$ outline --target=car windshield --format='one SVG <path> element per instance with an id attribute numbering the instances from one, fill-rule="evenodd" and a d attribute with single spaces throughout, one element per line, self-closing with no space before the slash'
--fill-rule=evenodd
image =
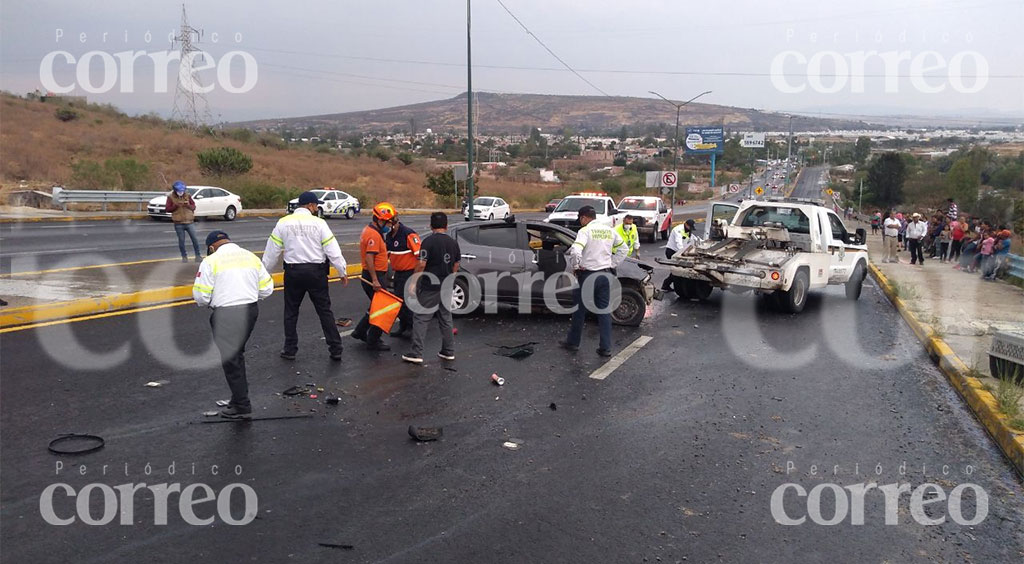
<path id="1" fill-rule="evenodd" d="M 562 201 L 560 200 L 562 199 L 556 198 L 549 201 L 549 204 L 557 204 Z"/>
<path id="2" fill-rule="evenodd" d="M 658 206 L 656 200 L 636 199 L 626 199 L 619 203 L 618 209 L 623 210 L 656 210 Z"/>
<path id="3" fill-rule="evenodd" d="M 577 211 L 584 206 L 593 206 L 598 213 L 604 213 L 605 209 L 604 200 L 593 198 L 587 198 L 575 197 L 563 199 L 556 208 L 554 212 L 573 212 Z"/>
<path id="4" fill-rule="evenodd" d="M 484 207 L 493 205 L 494 199 L 492 198 L 478 198 L 474 200 L 474 206 L 484 206 Z"/>
<path id="5" fill-rule="evenodd" d="M 780 224 L 792 233 L 809 234 L 809 218 L 800 210 L 795 208 L 770 206 L 752 206 L 743 213 L 739 225 L 743 227 L 759 227 L 771 222 Z"/>

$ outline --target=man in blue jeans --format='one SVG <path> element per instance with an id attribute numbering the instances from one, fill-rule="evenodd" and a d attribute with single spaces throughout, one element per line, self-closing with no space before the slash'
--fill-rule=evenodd
<path id="1" fill-rule="evenodd" d="M 574 242 L 569 251 L 569 262 L 576 274 L 579 285 L 574 292 L 574 304 L 576 308 L 573 314 L 571 328 L 562 346 L 573 352 L 577 351 L 581 342 L 585 318 L 588 311 L 595 313 L 598 319 L 600 340 L 597 352 L 600 356 L 611 356 L 611 316 L 608 310 L 610 299 L 610 286 L 615 277 L 614 270 L 626 257 L 627 249 L 621 236 L 608 224 L 596 221 L 596 210 L 591 206 L 582 206 L 578 213 L 581 227 Z"/>
<path id="2" fill-rule="evenodd" d="M 171 213 L 171 215 L 178 241 L 179 249 L 183 262 L 188 262 L 188 256 L 185 245 L 185 234 L 187 233 L 191 239 L 195 255 L 195 262 L 201 262 L 201 252 L 198 243 L 194 225 L 194 213 L 196 206 L 194 201 L 187 191 L 185 183 L 179 180 L 172 185 L 172 191 L 168 194 L 165 206 L 166 211 Z"/>

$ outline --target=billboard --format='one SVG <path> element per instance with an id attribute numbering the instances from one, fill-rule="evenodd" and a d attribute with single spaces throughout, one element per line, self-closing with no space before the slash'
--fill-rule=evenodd
<path id="1" fill-rule="evenodd" d="M 740 143 L 742 148 L 765 148 L 765 134 L 763 133 L 744 133 Z"/>
<path id="2" fill-rule="evenodd" d="M 720 154 L 724 153 L 724 135 L 722 127 L 686 127 L 685 152 L 689 154 L 701 155 Z"/>

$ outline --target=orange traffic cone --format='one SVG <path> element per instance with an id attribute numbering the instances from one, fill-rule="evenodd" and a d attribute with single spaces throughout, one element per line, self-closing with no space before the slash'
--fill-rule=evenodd
<path id="1" fill-rule="evenodd" d="M 369 320 L 370 324 L 379 328 L 385 333 L 389 333 L 399 313 L 403 303 L 401 299 L 386 290 L 381 289 L 376 291 L 371 301 L 370 314 Z"/>

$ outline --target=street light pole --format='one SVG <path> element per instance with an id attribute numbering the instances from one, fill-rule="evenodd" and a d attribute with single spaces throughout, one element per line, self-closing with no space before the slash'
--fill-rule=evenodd
<path id="1" fill-rule="evenodd" d="M 655 95 L 672 105 L 676 108 L 675 136 L 674 140 L 673 163 L 673 171 L 676 175 L 676 184 L 672 187 L 671 198 L 671 204 L 670 209 L 674 212 L 676 200 L 676 186 L 678 186 L 679 178 L 677 167 L 678 157 L 678 143 L 679 139 L 678 135 L 680 114 L 681 108 L 700 97 L 711 93 L 711 91 L 705 91 L 682 103 L 675 103 L 658 93 L 653 91 L 648 92 Z"/>
<path id="2" fill-rule="evenodd" d="M 791 167 L 792 144 L 793 136 L 793 115 L 789 115 L 789 128 L 788 145 L 786 167 L 786 171 L 784 183 L 784 195 L 788 195 L 788 189 L 789 175 Z"/>
<path id="3" fill-rule="evenodd" d="M 473 134 L 473 103 L 472 80 L 471 49 L 471 0 L 467 0 L 467 106 L 468 128 L 468 150 L 466 187 L 467 207 L 468 216 L 471 221 L 474 217 L 474 206 L 473 159 L 473 147 L 474 143 Z"/>

